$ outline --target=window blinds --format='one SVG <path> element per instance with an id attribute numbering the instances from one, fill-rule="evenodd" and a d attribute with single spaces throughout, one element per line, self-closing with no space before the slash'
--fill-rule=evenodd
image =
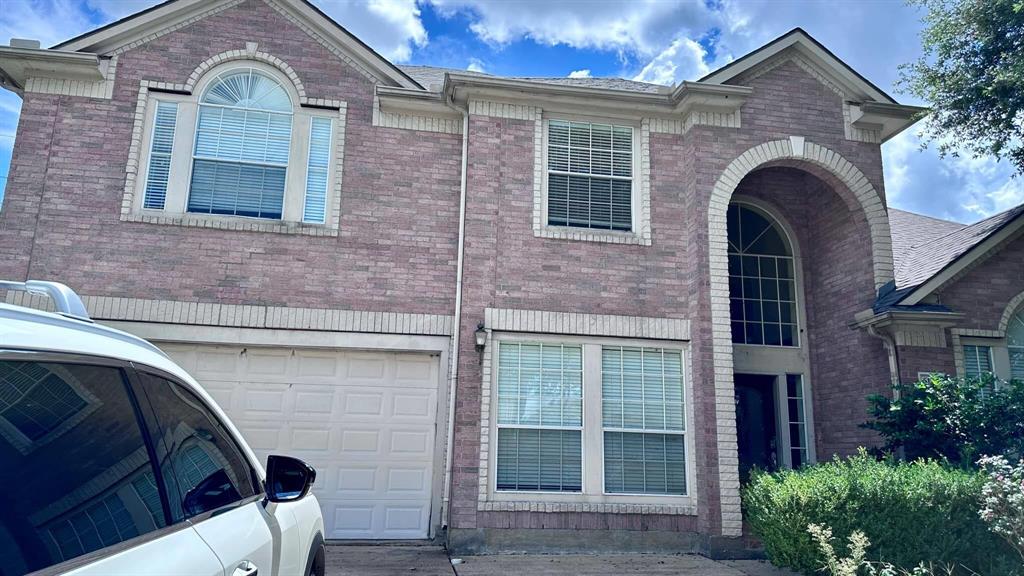
<path id="1" fill-rule="evenodd" d="M 145 191 L 144 192 L 144 208 L 151 209 L 163 209 L 165 205 L 177 115 L 177 103 L 158 101 L 156 109 Z"/>
<path id="2" fill-rule="evenodd" d="M 624 231 L 630 231 L 632 227 L 633 130 L 629 127 L 558 120 L 549 120 L 548 125 L 548 224 L 553 225 Z"/>

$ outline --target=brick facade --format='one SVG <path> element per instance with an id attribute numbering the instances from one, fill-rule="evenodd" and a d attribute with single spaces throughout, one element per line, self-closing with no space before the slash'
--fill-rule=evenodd
<path id="1" fill-rule="evenodd" d="M 754 92 L 730 121 L 649 135 L 650 244 L 602 242 L 535 236 L 536 116 L 504 117 L 485 104 L 470 106 L 463 290 L 455 413 L 450 528 L 466 530 L 535 528 L 686 532 L 706 535 L 737 534 L 739 518 L 731 381 L 716 370 L 716 362 L 731 361 L 731 343 L 716 339 L 712 305 L 722 294 L 709 267 L 712 242 L 724 243 L 724 230 L 709 230 L 709 218 L 718 201 L 719 183 L 738 157 L 767 143 L 784 142 L 788 154 L 750 167 L 735 185 L 735 193 L 757 198 L 777 210 L 793 229 L 802 264 L 806 317 L 804 330 L 819 459 L 851 452 L 875 439 L 862 429 L 867 394 L 885 391 L 889 370 L 882 341 L 849 327 L 855 313 L 871 308 L 877 286 L 892 272 L 879 143 L 851 138 L 843 95 L 798 61 L 782 61 L 742 82 Z M 374 125 L 374 78 L 332 52 L 264 0 L 248 0 L 119 53 L 112 99 L 26 93 L 0 226 L 0 277 L 57 279 L 90 296 L 214 304 L 451 316 L 455 311 L 462 129 L 412 130 Z M 489 307 L 689 321 L 688 353 L 694 409 L 697 515 L 478 510 L 482 365 L 473 334 Z M 133 120 L 141 80 L 185 85 L 201 62 L 226 51 L 245 49 L 247 43 L 285 62 L 301 80 L 307 99 L 345 102 L 347 113 L 339 235 L 306 236 L 129 222 L 120 219 Z M 823 158 L 805 160 L 790 144 L 794 135 Z M 961 289 L 968 300 L 980 287 L 967 278 Z"/>

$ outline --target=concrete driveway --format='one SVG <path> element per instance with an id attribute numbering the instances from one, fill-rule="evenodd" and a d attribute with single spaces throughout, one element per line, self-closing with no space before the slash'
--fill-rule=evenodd
<path id="1" fill-rule="evenodd" d="M 406 574 L 417 576 L 506 576 L 520 574 L 532 576 L 610 576 L 633 575 L 670 576 L 788 576 L 792 573 L 780 571 L 761 561 L 732 561 L 718 562 L 696 555 L 592 555 L 504 555 L 470 556 L 462 558 L 463 562 L 452 566 L 444 548 L 431 546 L 403 545 L 339 545 L 328 547 L 326 576 L 390 576 Z"/>

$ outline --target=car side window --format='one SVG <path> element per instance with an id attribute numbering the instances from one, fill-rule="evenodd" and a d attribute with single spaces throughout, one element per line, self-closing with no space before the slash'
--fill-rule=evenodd
<path id="1" fill-rule="evenodd" d="M 157 456 L 168 487 L 171 512 L 174 521 L 190 518 L 234 503 L 260 493 L 254 486 L 255 476 L 243 453 L 219 420 L 198 396 L 180 384 L 152 374 L 139 372 L 139 382 L 152 410 L 151 433 L 157 446 Z"/>
<path id="2" fill-rule="evenodd" d="M 167 525 L 150 457 L 128 389 L 124 371 L 116 367 L 65 363 L 0 360 L 0 563 L 4 574 L 21 574 L 40 570 L 157 530 Z"/>

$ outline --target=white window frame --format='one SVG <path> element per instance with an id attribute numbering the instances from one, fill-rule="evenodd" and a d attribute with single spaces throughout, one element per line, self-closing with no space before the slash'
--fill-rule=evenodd
<path id="1" fill-rule="evenodd" d="M 967 355 L 966 347 L 970 346 L 985 347 L 989 348 L 990 361 L 993 376 L 1000 380 L 1008 380 L 1010 376 L 1010 364 L 1009 351 L 1006 338 L 966 337 L 960 337 L 960 353 L 963 361 L 959 369 L 959 377 L 966 377 Z"/>
<path id="2" fill-rule="evenodd" d="M 627 244 L 651 245 L 649 170 L 649 128 L 647 119 L 606 117 L 560 112 L 540 114 L 537 121 L 538 150 L 535 159 L 535 187 L 534 234 L 539 237 Z M 619 231 L 567 226 L 549 225 L 548 209 L 548 188 L 550 171 L 548 165 L 549 124 L 550 120 L 557 120 L 627 127 L 632 128 L 631 231 Z"/>
<path id="3" fill-rule="evenodd" d="M 250 230 L 317 235 L 337 234 L 340 220 L 340 185 L 343 162 L 343 137 L 346 120 L 346 106 L 339 109 L 302 106 L 293 82 L 275 67 L 256 61 L 235 61 L 212 68 L 204 74 L 191 92 L 159 91 L 144 84 L 140 90 L 141 119 L 137 118 L 138 143 L 133 143 L 133 152 L 138 158 L 135 181 L 126 190 L 132 198 L 122 209 L 122 219 L 126 220 L 228 229 Z M 192 175 L 200 98 L 211 84 L 223 76 L 238 70 L 255 70 L 273 78 L 287 91 L 292 102 L 292 130 L 281 219 L 273 219 L 191 212 L 187 210 Z M 157 106 L 160 101 L 177 103 L 178 109 L 164 209 L 144 208 L 144 202 Z M 331 146 L 324 223 L 304 222 L 304 214 L 311 127 L 314 116 L 331 119 Z"/>
<path id="4" fill-rule="evenodd" d="M 486 400 L 494 407 L 490 412 L 488 422 L 484 423 L 492 440 L 487 461 L 488 473 L 487 500 L 496 503 L 534 503 L 580 505 L 598 505 L 605 512 L 630 513 L 638 505 L 661 506 L 667 512 L 696 514 L 697 499 L 694 414 L 688 343 L 672 341 L 514 333 L 510 332 L 492 332 L 486 350 L 491 367 L 489 396 Z M 579 345 L 583 347 L 583 381 L 582 492 L 557 492 L 497 490 L 497 390 L 500 347 L 501 342 L 537 343 Z M 602 362 L 601 351 L 603 346 L 653 348 L 669 349 L 680 352 L 682 365 L 684 414 L 684 439 L 687 495 L 619 494 L 604 493 L 604 429 L 602 419 Z M 643 432 L 637 429 L 628 432 Z"/>

